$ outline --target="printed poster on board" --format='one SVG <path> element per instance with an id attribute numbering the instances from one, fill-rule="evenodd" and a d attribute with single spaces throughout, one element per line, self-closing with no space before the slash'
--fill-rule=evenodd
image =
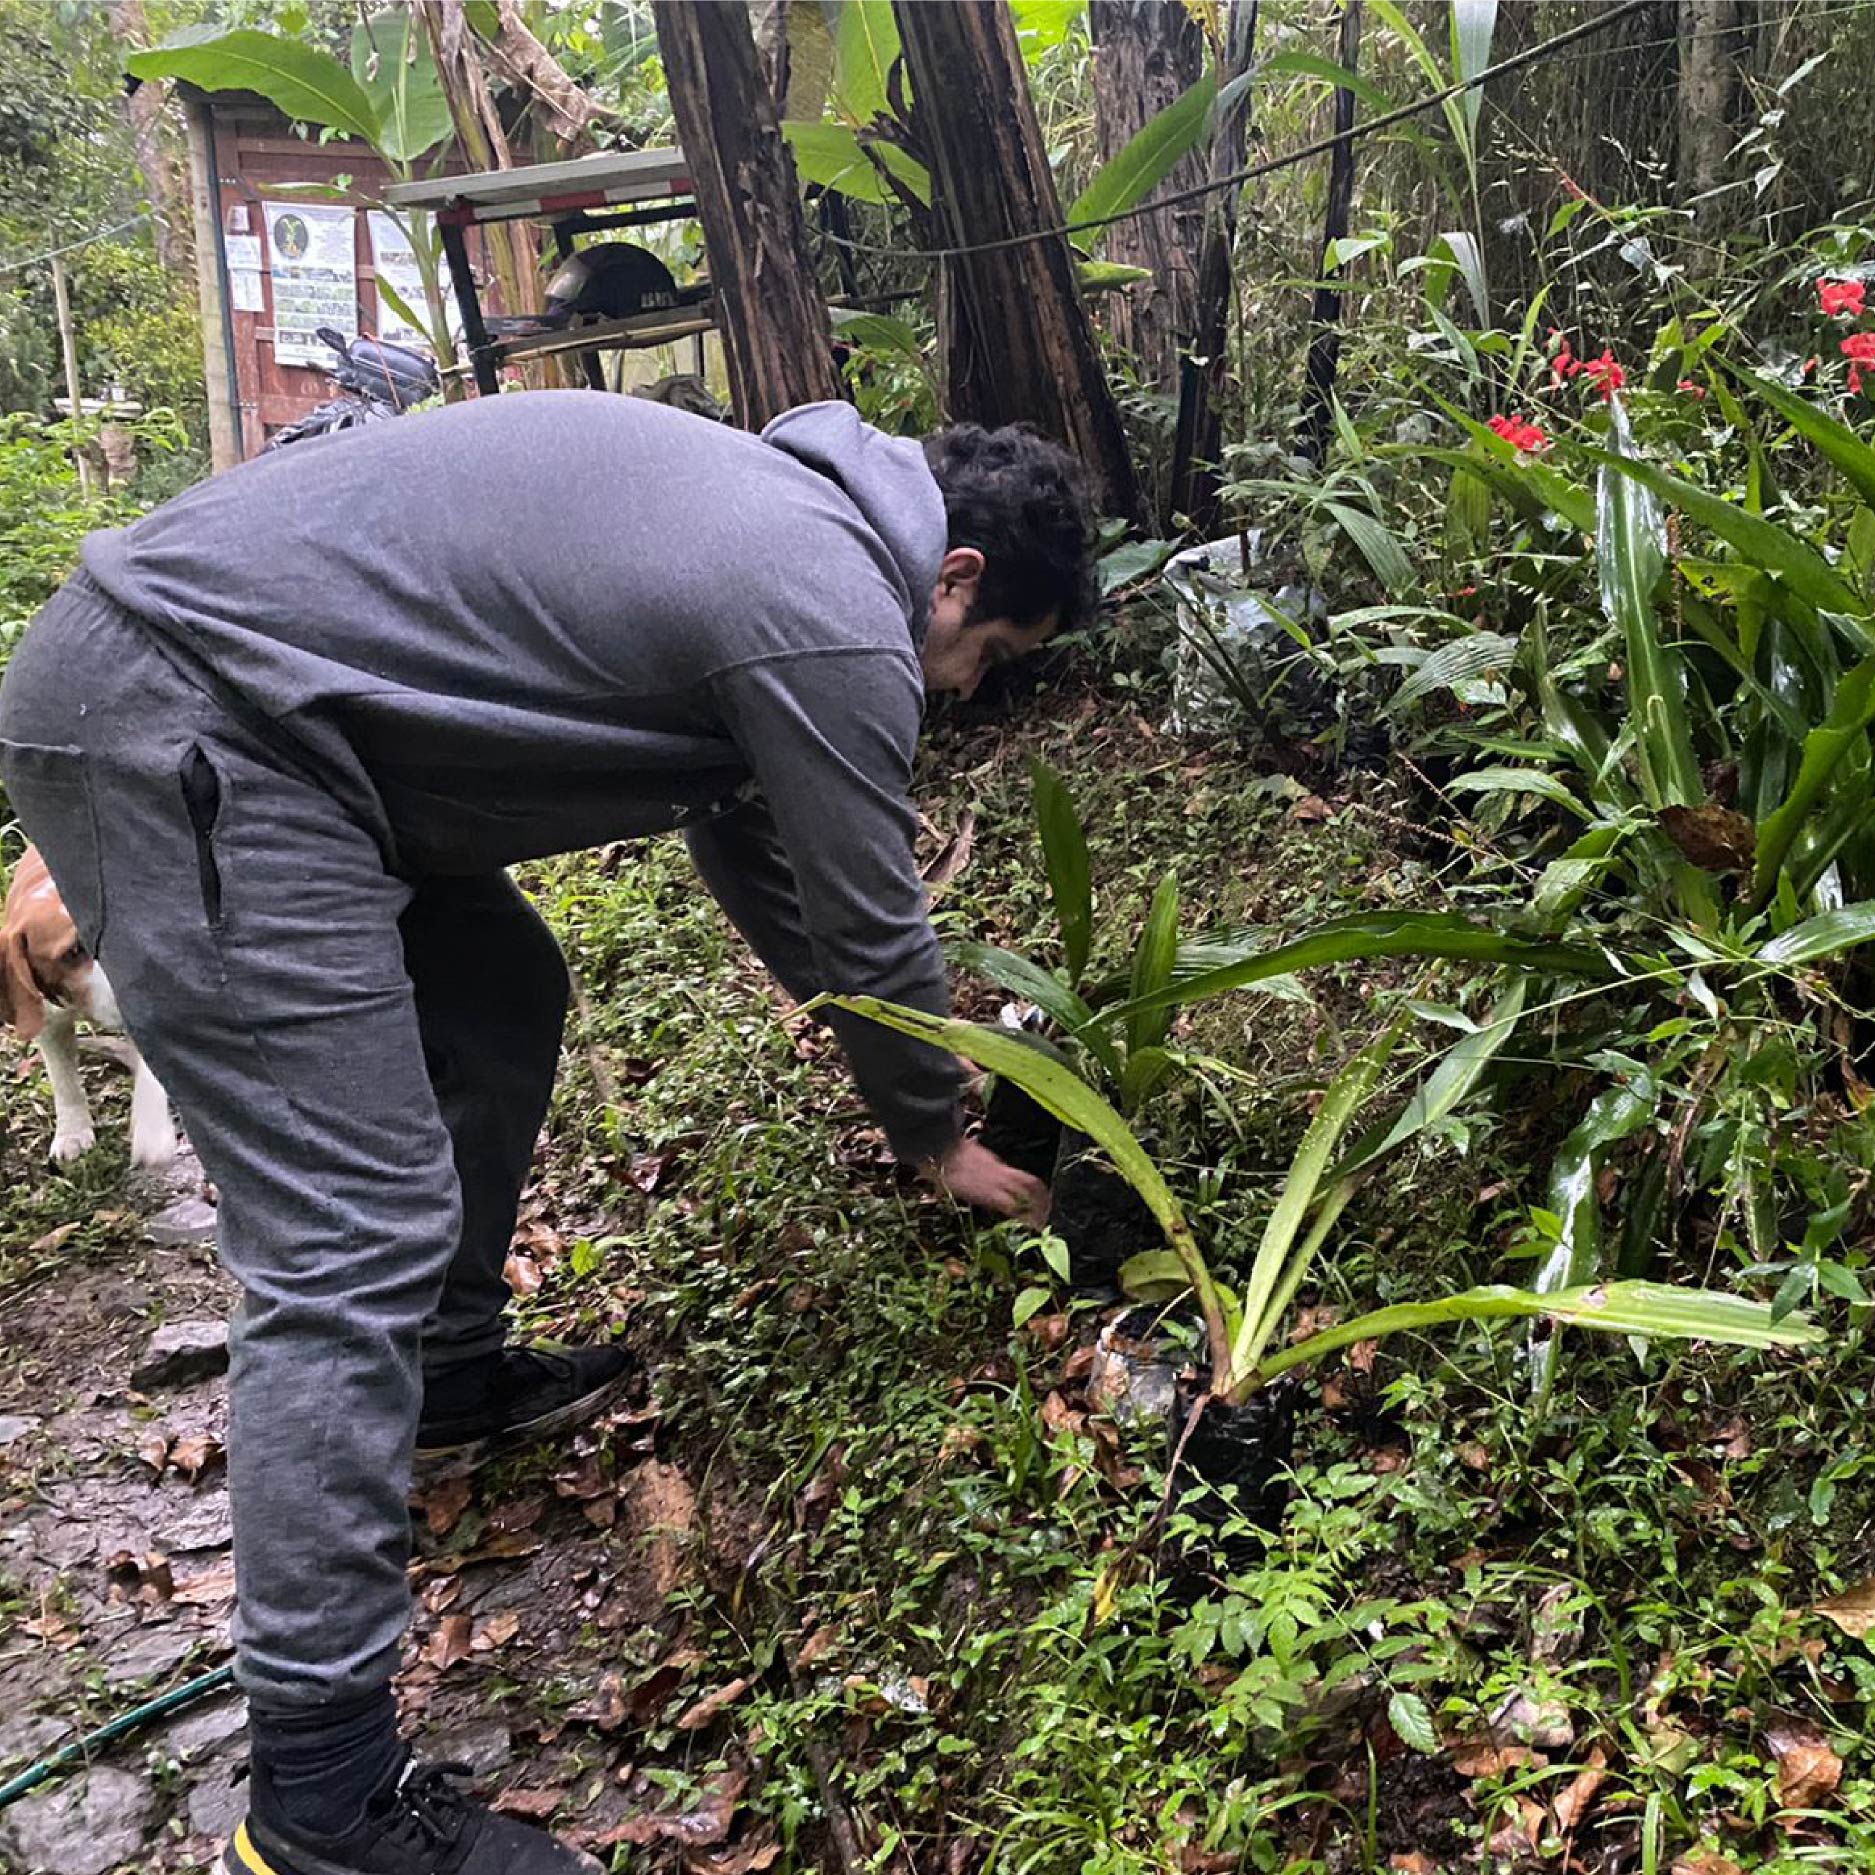
<path id="1" fill-rule="evenodd" d="M 354 210 L 342 205 L 264 202 L 269 267 L 272 280 L 276 362 L 290 366 L 328 363 L 332 354 L 314 335 L 319 326 L 331 326 L 350 338 L 357 331 L 357 285 L 354 243 Z"/>
<path id="2" fill-rule="evenodd" d="M 416 314 L 424 313 L 423 282 L 408 238 L 392 217 L 376 210 L 367 214 L 375 275 L 380 282 L 387 283 Z M 433 351 L 427 332 L 405 320 L 381 293 L 378 298 L 377 338 L 429 352 Z M 447 286 L 448 276 L 444 270 L 444 305 L 450 331 L 460 340 L 462 331 L 459 311 Z"/>

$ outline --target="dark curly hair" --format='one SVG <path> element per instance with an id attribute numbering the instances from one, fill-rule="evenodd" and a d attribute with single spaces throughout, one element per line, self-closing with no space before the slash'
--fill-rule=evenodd
<path id="1" fill-rule="evenodd" d="M 989 429 L 975 424 L 958 424 L 935 433 L 923 442 L 927 461 L 944 497 L 950 547 L 972 547 L 985 556 L 974 614 L 1030 626 L 1054 614 L 1063 632 L 1091 623 L 1099 604 L 1094 562 L 1096 523 L 1085 470 L 1069 452 L 1022 424 Z"/>

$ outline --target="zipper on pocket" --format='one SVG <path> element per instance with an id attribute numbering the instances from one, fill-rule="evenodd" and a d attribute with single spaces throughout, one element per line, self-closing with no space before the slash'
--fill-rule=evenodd
<path id="1" fill-rule="evenodd" d="M 219 775 L 204 750 L 196 744 L 184 760 L 181 778 L 184 803 L 194 834 L 203 911 L 211 928 L 220 929 L 223 916 L 223 894 L 219 862 L 211 840 L 221 811 L 221 785 Z"/>

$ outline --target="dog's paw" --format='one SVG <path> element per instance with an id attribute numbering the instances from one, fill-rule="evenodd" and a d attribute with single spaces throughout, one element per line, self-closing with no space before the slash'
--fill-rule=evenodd
<path id="1" fill-rule="evenodd" d="M 95 1144 L 95 1132 L 90 1126 L 59 1132 L 52 1142 L 51 1157 L 55 1164 L 70 1164 L 90 1151 Z"/>
<path id="2" fill-rule="evenodd" d="M 130 1158 L 133 1167 L 144 1169 L 160 1169 L 169 1165 L 178 1155 L 179 1141 L 173 1124 L 166 1123 L 160 1127 L 153 1127 L 132 1136 Z"/>

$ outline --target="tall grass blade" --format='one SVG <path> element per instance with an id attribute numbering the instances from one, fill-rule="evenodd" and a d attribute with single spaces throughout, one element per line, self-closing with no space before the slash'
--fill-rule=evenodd
<path id="1" fill-rule="evenodd" d="M 1875 657 L 1857 665 L 1837 683 L 1827 718 L 1805 737 L 1798 772 L 1781 804 L 1759 825 L 1752 888 L 1754 906 L 1762 908 L 1775 893 L 1779 871 L 1812 812 L 1844 760 L 1859 743 L 1866 749 L 1868 724 L 1875 719 Z"/>
<path id="2" fill-rule="evenodd" d="M 1177 929 L 1179 894 L 1176 875 L 1168 875 L 1156 890 L 1134 954 L 1129 1001 L 1136 1006 L 1170 984 L 1178 947 Z M 1159 1046 L 1168 1034 L 1173 1014 L 1172 1005 L 1140 1009 L 1126 1021 L 1126 1041 L 1129 1055 Z"/>

